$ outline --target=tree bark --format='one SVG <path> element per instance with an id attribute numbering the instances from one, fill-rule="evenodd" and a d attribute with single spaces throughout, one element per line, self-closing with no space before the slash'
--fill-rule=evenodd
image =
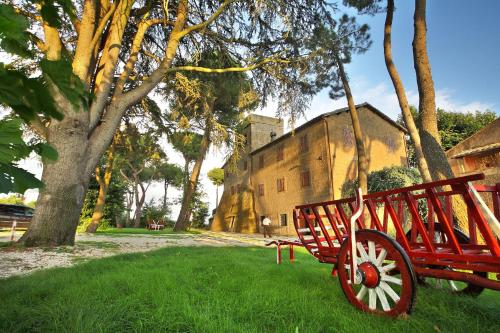
<path id="1" fill-rule="evenodd" d="M 42 180 L 45 185 L 39 192 L 35 212 L 29 229 L 18 241 L 26 246 L 46 246 L 73 245 L 85 194 L 88 187 L 90 175 L 85 173 L 85 162 L 88 144 L 86 124 L 83 119 L 85 114 L 83 110 L 74 111 L 73 117 L 67 116 L 61 121 L 54 121 L 48 129 L 47 141 L 58 151 L 59 158 L 53 162 L 43 161 L 43 166 Z"/>
<path id="2" fill-rule="evenodd" d="M 218 199 L 218 194 L 219 190 L 218 192 L 219 185 L 216 185 L 216 202 L 215 204 L 216 208 L 219 200 Z"/>
<path id="3" fill-rule="evenodd" d="M 455 177 L 453 173 L 441 144 L 441 139 L 438 131 L 434 84 L 427 52 L 426 41 L 426 0 L 415 0 L 414 25 L 413 53 L 419 94 L 419 102 L 420 126 L 419 131 L 424 155 L 430 170 L 430 173 L 434 181 Z M 461 230 L 468 234 L 468 219 L 467 208 L 464 202 L 459 198 L 452 196 L 453 215 L 456 223 Z"/>
<path id="4" fill-rule="evenodd" d="M 87 227 L 86 232 L 91 233 L 95 233 L 103 217 L 106 198 L 107 193 L 111 179 L 112 173 L 114 150 L 114 145 L 111 145 L 108 152 L 108 157 L 103 178 L 100 173 L 100 168 L 96 167 L 96 179 L 99 185 L 99 191 L 98 196 L 92 217 L 91 222 Z"/>
<path id="5" fill-rule="evenodd" d="M 453 177 L 453 173 L 441 145 L 441 141 L 437 125 L 437 115 L 435 101 L 435 92 L 427 50 L 426 43 L 426 0 L 415 0 L 414 25 L 413 54 L 419 94 L 419 111 L 421 123 L 420 129 L 420 136 L 422 145 L 423 153 L 428 164 L 433 180 L 439 180 Z"/>
<path id="6" fill-rule="evenodd" d="M 126 196 L 126 206 L 127 204 L 126 211 L 126 215 L 125 226 L 128 227 L 130 226 L 130 214 L 133 201 L 134 194 L 133 192 L 129 192 Z"/>
<path id="7" fill-rule="evenodd" d="M 210 129 L 207 124 L 200 146 L 200 151 L 198 156 L 193 167 L 193 169 L 186 186 L 184 193 L 180 212 L 177 219 L 176 223 L 174 227 L 174 231 L 182 231 L 186 230 L 189 226 L 189 220 L 191 213 L 191 201 L 197 185 L 202 165 L 209 147 L 210 143 Z"/>
<path id="8" fill-rule="evenodd" d="M 413 118 L 410 109 L 404 87 L 392 58 L 391 41 L 391 34 L 394 9 L 394 0 L 388 0 L 387 5 L 387 11 L 384 32 L 384 54 L 386 66 L 394 86 L 394 87 L 402 114 L 411 139 L 414 145 L 418 168 L 424 182 L 431 182 L 432 178 L 426 161 L 424 155 L 419 134 Z"/>
<path id="9" fill-rule="evenodd" d="M 368 173 L 368 167 L 365 146 L 364 147 L 363 137 L 358 114 L 351 91 L 347 77 L 345 73 L 342 61 L 341 61 L 337 55 L 336 60 L 338 67 L 339 73 L 343 86 L 348 104 L 349 109 L 353 127 L 354 131 L 354 135 L 355 139 L 358 158 L 358 165 L 357 163 L 359 185 L 363 192 L 363 194 L 368 194 L 368 183 L 367 179 Z"/>
<path id="10" fill-rule="evenodd" d="M 141 223 L 142 212 L 142 208 L 144 204 L 146 191 L 144 188 L 143 184 L 139 181 L 137 183 L 139 187 L 137 190 L 136 193 L 136 207 L 135 211 L 134 228 L 139 228 Z M 140 188 L 141 192 L 142 192 L 140 196 L 139 195 L 139 188 Z"/>
<path id="11" fill-rule="evenodd" d="M 166 210 L 167 206 L 167 197 L 168 183 L 166 179 L 164 179 L 164 188 L 163 205 L 163 209 Z"/>

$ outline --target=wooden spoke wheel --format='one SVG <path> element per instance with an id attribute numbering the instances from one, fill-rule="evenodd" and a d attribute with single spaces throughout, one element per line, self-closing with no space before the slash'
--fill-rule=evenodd
<path id="1" fill-rule="evenodd" d="M 370 313 L 392 316 L 397 316 L 404 313 L 410 313 L 414 304 L 416 295 L 416 278 L 409 259 L 407 255 L 398 243 L 383 233 L 375 230 L 361 230 L 356 232 L 356 259 L 358 263 L 357 275 L 361 278 L 361 284 L 352 284 L 350 280 L 350 260 L 351 252 L 348 240 L 344 241 L 338 255 L 338 274 L 342 289 L 349 302 L 362 311 Z"/>
<path id="2" fill-rule="evenodd" d="M 484 290 L 484 287 L 468 282 L 455 281 L 446 279 L 428 278 L 421 276 L 417 276 L 418 283 L 442 289 L 448 289 L 455 293 L 468 295 L 476 297 Z M 439 243 L 448 243 L 448 238 L 442 230 L 440 223 L 434 223 L 434 242 Z M 455 228 L 454 230 L 454 234 L 457 240 L 461 244 L 465 244 L 469 243 L 469 237 L 459 230 Z M 429 268 L 448 270 L 453 270 L 453 268 L 446 266 L 431 265 Z M 473 271 L 472 273 L 481 277 L 487 277 L 487 272 L 481 272 Z M 416 241 L 418 242 L 422 242 L 420 233 L 417 230 Z M 411 240 L 411 230 L 406 233 L 407 240 Z M 426 228 L 427 230 L 427 224 L 424 224 Z"/>

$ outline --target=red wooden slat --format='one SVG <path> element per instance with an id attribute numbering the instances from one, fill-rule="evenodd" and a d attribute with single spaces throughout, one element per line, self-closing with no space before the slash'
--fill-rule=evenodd
<path id="1" fill-rule="evenodd" d="M 337 224 L 335 219 L 331 213 L 327 205 L 324 205 L 323 208 L 328 218 L 330 224 L 334 232 L 336 237 L 339 241 L 340 242 L 342 238 L 342 233 L 341 235 L 339 228 L 338 230 Z"/>
<path id="2" fill-rule="evenodd" d="M 441 232 L 444 232 L 446 235 L 450 244 L 455 252 L 462 255 L 462 251 L 458 242 L 456 238 L 452 227 L 444 211 L 440 201 L 435 194 L 435 190 L 431 188 L 426 190 L 426 191 L 433 206 L 437 217 L 441 225 Z"/>
<path id="3" fill-rule="evenodd" d="M 410 250 L 410 246 L 400 222 L 399 223 L 397 215 L 392 206 L 391 198 L 388 196 L 384 196 L 385 206 L 393 222 L 393 224 L 396 230 L 397 238 L 398 238 L 400 243 L 405 250 L 405 251 L 409 252 Z"/>
<path id="4" fill-rule="evenodd" d="M 379 231 L 383 231 L 383 228 L 377 215 L 376 210 L 372 201 L 372 199 L 366 199 L 365 202 L 369 212 L 371 216 L 371 227 L 375 226 L 375 229 Z"/>
<path id="5" fill-rule="evenodd" d="M 318 222 L 319 227 L 320 227 L 327 242 L 329 246 L 333 248 L 333 244 L 329 234 L 328 233 L 327 229 L 325 227 L 321 217 L 320 216 L 317 210 L 317 207 L 313 207 L 313 212 L 316 217 L 316 219 Z M 318 244 L 319 247 L 322 244 Z"/>
<path id="6" fill-rule="evenodd" d="M 427 234 L 426 229 L 422 220 L 418 212 L 418 207 L 416 202 L 409 192 L 404 194 L 408 208 L 412 217 L 412 234 L 416 226 L 422 238 L 423 243 L 427 250 L 433 253 L 435 252 L 434 248 Z M 412 235 L 412 241 L 415 241 L 416 237 L 414 239 Z"/>
<path id="7" fill-rule="evenodd" d="M 473 215 L 479 230 L 482 235 L 492 254 L 500 258 L 500 247 L 496 237 L 493 234 L 480 208 L 474 199 L 468 184 L 467 183 L 462 185 L 465 189 L 464 194 L 464 199 L 469 209 Z"/>

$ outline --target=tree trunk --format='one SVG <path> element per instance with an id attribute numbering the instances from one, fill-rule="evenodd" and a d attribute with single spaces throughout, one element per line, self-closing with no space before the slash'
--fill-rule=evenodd
<path id="1" fill-rule="evenodd" d="M 367 179 L 368 171 L 367 159 L 366 154 L 361 127 L 360 125 L 358 113 L 352 95 L 347 77 L 345 73 L 343 65 L 339 57 L 336 57 L 336 61 L 338 66 L 340 79 L 341 78 L 347 101 L 354 131 L 354 135 L 355 139 L 358 158 L 358 175 L 359 185 L 363 192 L 363 194 L 368 194 L 368 183 Z"/>
<path id="2" fill-rule="evenodd" d="M 142 193 L 139 197 L 139 189 L 137 189 L 136 194 L 136 207 L 135 211 L 134 228 L 139 228 L 141 223 L 142 209 L 143 205 L 145 201 L 145 192 L 146 192 L 142 184 L 143 183 L 138 182 L 138 184 L 141 190 Z"/>
<path id="3" fill-rule="evenodd" d="M 414 25 L 413 53 L 419 94 L 419 112 L 421 121 L 419 131 L 424 155 L 430 170 L 433 181 L 454 177 L 453 173 L 441 144 L 441 139 L 438 131 L 434 84 L 432 78 L 431 69 L 428 57 L 426 43 L 426 0 L 415 0 Z M 452 203 L 455 222 L 462 231 L 468 234 L 468 223 L 467 208 L 464 202 L 459 198 L 452 196 Z"/>
<path id="4" fill-rule="evenodd" d="M 439 180 L 453 177 L 452 171 L 441 145 L 441 141 L 437 125 L 437 115 L 435 101 L 435 96 L 434 83 L 432 78 L 431 69 L 428 57 L 426 43 L 426 0 L 415 0 L 414 25 L 413 53 L 419 94 L 419 111 L 421 123 L 420 129 L 420 136 L 424 155 L 429 167 L 433 180 Z"/>
<path id="5" fill-rule="evenodd" d="M 127 206 L 126 211 L 126 215 L 125 226 L 128 227 L 130 226 L 130 214 L 133 201 L 133 197 L 134 193 L 130 192 L 128 192 L 126 198 L 127 199 L 126 202 Z"/>
<path id="6" fill-rule="evenodd" d="M 104 177 L 101 177 L 100 170 L 99 166 L 96 169 L 96 179 L 99 185 L 99 191 L 97 200 L 92 217 L 91 222 L 87 227 L 86 232 L 91 233 L 95 233 L 102 219 L 104 212 L 106 197 L 110 182 L 112 174 L 113 161 L 114 149 L 114 145 L 111 145 L 108 152 L 108 156 L 106 165 L 104 173 Z"/>
<path id="7" fill-rule="evenodd" d="M 384 32 L 384 53 L 386 66 L 394 86 L 398 99 L 399 105 L 401 109 L 403 117 L 411 139 L 414 145 L 418 168 L 424 182 L 431 182 L 432 180 L 427 163 L 425 159 L 418 131 L 411 113 L 404 87 L 401 80 L 392 58 L 391 41 L 391 35 L 394 6 L 394 0 L 388 0 L 387 7 L 387 11 Z"/>
<path id="8" fill-rule="evenodd" d="M 164 181 L 164 188 L 163 205 L 163 209 L 166 210 L 167 206 L 167 195 L 168 183 L 166 179 Z"/>
<path id="9" fill-rule="evenodd" d="M 81 211 L 90 176 L 85 170 L 88 144 L 87 133 L 83 111 L 78 111 L 72 118 L 68 115 L 60 122 L 54 121 L 48 129 L 47 142 L 57 150 L 59 156 L 56 161 L 43 161 L 43 167 L 42 180 L 45 186 L 40 189 L 35 211 L 30 227 L 26 233 L 20 238 L 19 242 L 27 246 L 46 246 L 73 245 Z"/>
<path id="10" fill-rule="evenodd" d="M 219 200 L 218 199 L 218 190 L 219 186 L 217 184 L 216 186 L 216 202 L 215 204 L 216 208 Z"/>
<path id="11" fill-rule="evenodd" d="M 190 177 L 185 189 L 180 212 L 174 227 L 174 231 L 183 231 L 187 229 L 189 225 L 189 220 L 191 213 L 191 201 L 197 185 L 199 176 L 204 159 L 209 147 L 210 143 L 210 130 L 207 125 L 202 141 L 201 141 L 199 154 L 196 160 Z"/>

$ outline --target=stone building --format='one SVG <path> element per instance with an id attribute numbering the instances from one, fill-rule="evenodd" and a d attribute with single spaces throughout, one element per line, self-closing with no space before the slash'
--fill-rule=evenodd
<path id="1" fill-rule="evenodd" d="M 224 190 L 210 229 L 249 233 L 261 232 L 261 220 L 268 215 L 272 221 L 272 229 L 275 234 L 290 235 L 295 234 L 292 217 L 292 210 L 296 205 L 340 198 L 344 181 L 357 178 L 357 157 L 351 119 L 346 107 L 317 117 L 296 128 L 291 132 L 283 134 L 283 122 L 275 118 L 256 115 L 251 115 L 245 131 L 246 141 L 246 152 L 237 164 L 237 170 L 230 172 L 229 165 L 224 165 L 225 175 Z M 407 165 L 407 157 L 404 137 L 406 130 L 380 111 L 368 103 L 357 105 L 368 156 L 369 172 L 379 170 L 385 167 Z"/>
<path id="2" fill-rule="evenodd" d="M 446 154 L 455 176 L 464 176 L 470 174 L 481 172 L 485 174 L 485 180 L 481 182 L 488 185 L 500 183 L 500 118 L 497 119 L 479 131 L 448 150 Z"/>

